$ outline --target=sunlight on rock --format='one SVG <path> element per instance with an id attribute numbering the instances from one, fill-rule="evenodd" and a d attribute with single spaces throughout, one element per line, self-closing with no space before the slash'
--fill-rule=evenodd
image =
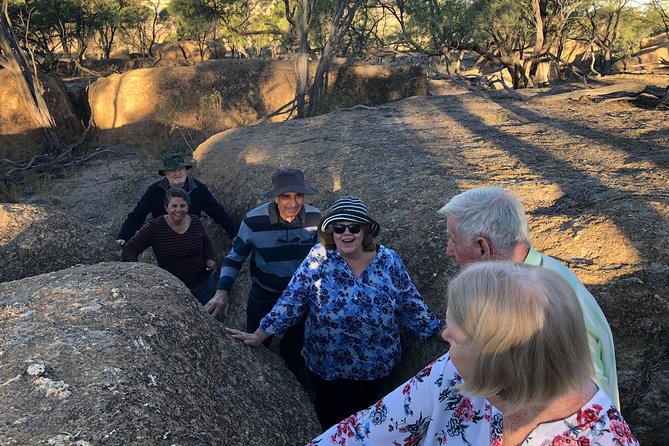
<path id="1" fill-rule="evenodd" d="M 157 94 L 154 79 L 149 75 L 153 73 L 146 69 L 139 69 L 122 75 L 118 74 L 99 79 L 89 87 L 89 102 L 97 129 L 107 129 L 118 128 L 126 125 L 139 123 L 151 116 L 156 108 L 162 95 Z"/>
<path id="2" fill-rule="evenodd" d="M 42 209 L 29 205 L 7 204 L 0 204 L 0 244 L 7 244 L 11 242 L 21 235 L 27 228 L 31 224 L 46 219 L 47 213 Z"/>
<path id="3" fill-rule="evenodd" d="M 616 278 L 625 276 L 639 269 L 641 263 L 643 259 L 639 252 L 627 235 L 623 233 L 615 223 L 606 218 L 596 215 L 584 214 L 575 219 L 562 215 L 534 217 L 530 219 L 530 223 L 533 246 L 539 251 L 556 258 L 570 267 L 586 285 L 603 285 Z"/>
<path id="4" fill-rule="evenodd" d="M 264 148 L 252 148 L 246 150 L 242 155 L 245 162 L 250 165 L 261 165 L 267 163 L 270 157 L 268 150 Z"/>
<path id="5" fill-rule="evenodd" d="M 333 182 L 332 191 L 335 192 L 341 190 L 342 187 L 341 182 L 341 169 L 339 168 L 335 168 L 334 167 L 332 176 L 333 178 Z"/>
<path id="6" fill-rule="evenodd" d="M 649 200 L 648 205 L 657 212 L 657 214 L 662 216 L 666 219 L 665 220 L 669 221 L 669 204 L 655 201 L 650 201 Z"/>

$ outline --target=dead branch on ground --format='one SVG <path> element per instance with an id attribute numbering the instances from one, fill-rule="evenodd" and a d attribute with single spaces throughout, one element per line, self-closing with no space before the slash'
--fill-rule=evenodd
<path id="1" fill-rule="evenodd" d="M 72 151 L 75 146 L 71 144 L 67 149 L 55 157 L 50 156 L 46 154 L 36 155 L 27 162 L 23 163 L 19 163 L 6 159 L 0 160 L 0 163 L 3 167 L 4 172 L 0 173 L 0 181 L 7 182 L 21 183 L 30 172 L 38 175 L 42 175 L 53 172 L 59 172 L 72 167 L 80 165 L 98 155 L 112 151 L 107 149 L 103 150 L 98 150 L 90 154 L 78 157 L 72 155 Z"/>
<path id="2" fill-rule="evenodd" d="M 548 103 L 561 102 L 567 100 L 580 100 L 584 98 L 588 98 L 604 96 L 616 94 L 635 99 L 644 94 L 653 96 L 659 98 L 664 98 L 668 90 L 657 87 L 631 82 L 624 83 L 616 84 L 598 88 L 578 90 L 570 92 L 545 96 L 540 96 L 530 99 L 531 102 L 542 103 Z M 658 106 L 662 104 L 661 100 Z"/>
<path id="3" fill-rule="evenodd" d="M 657 105 L 657 108 L 664 109 L 669 109 L 669 87 L 667 87 L 665 94 Z"/>
<path id="4" fill-rule="evenodd" d="M 501 79 L 495 79 L 491 80 L 482 75 L 471 74 L 463 76 L 466 79 L 474 79 L 478 80 L 481 85 L 488 89 L 495 89 L 494 84 L 499 83 L 507 94 L 513 98 L 524 102 L 529 100 L 528 97 L 514 90 L 510 87 Z M 495 91 L 501 91 L 500 89 Z"/>

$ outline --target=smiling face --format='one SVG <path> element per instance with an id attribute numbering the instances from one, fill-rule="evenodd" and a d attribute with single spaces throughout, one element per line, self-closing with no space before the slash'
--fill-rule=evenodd
<path id="1" fill-rule="evenodd" d="M 463 380 L 466 381 L 469 376 L 469 371 L 471 360 L 472 342 L 457 324 L 451 318 L 447 309 L 446 324 L 446 328 L 441 334 L 443 339 L 451 345 L 449 350 L 451 361 L 458 371 Z"/>
<path id="2" fill-rule="evenodd" d="M 168 218 L 171 222 L 176 223 L 181 223 L 188 213 L 188 206 L 187 201 L 180 197 L 171 197 L 169 203 L 165 206 L 167 213 Z"/>
<path id="3" fill-rule="evenodd" d="M 304 197 L 304 193 L 285 192 L 274 198 L 274 200 L 277 205 L 281 218 L 290 223 L 299 213 L 303 205 Z"/>
<path id="4" fill-rule="evenodd" d="M 183 188 L 186 181 L 187 175 L 187 168 L 183 167 L 184 168 L 180 168 L 173 170 L 166 170 L 163 172 L 165 176 L 168 180 L 168 182 L 171 188 Z"/>
<path id="5" fill-rule="evenodd" d="M 332 223 L 332 226 L 345 226 L 344 232 L 340 234 L 333 230 L 333 238 L 338 252 L 345 257 L 356 256 L 363 253 L 364 249 L 363 246 L 363 242 L 365 234 L 365 230 L 364 226 L 358 223 L 349 221 L 337 221 Z M 352 233 L 348 225 L 356 225 L 360 227 L 360 231 L 356 234 Z"/>

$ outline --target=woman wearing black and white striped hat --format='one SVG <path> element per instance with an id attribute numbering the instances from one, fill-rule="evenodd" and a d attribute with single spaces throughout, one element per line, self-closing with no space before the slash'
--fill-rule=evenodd
<path id="1" fill-rule="evenodd" d="M 441 324 L 439 318 L 430 312 L 411 280 L 399 256 L 394 251 L 375 242 L 381 227 L 368 213 L 364 202 L 357 197 L 347 196 L 334 202 L 328 213 L 319 226 L 321 242 L 313 247 L 273 309 L 262 321 L 258 330 L 252 334 L 230 329 L 232 336 L 248 345 L 258 346 L 270 335 L 281 334 L 307 314 L 304 345 L 302 355 L 314 381 L 316 397 L 315 406 L 321 425 L 326 428 L 357 411 L 374 403 L 378 399 L 384 379 L 388 376 L 401 357 L 400 324 L 424 341 L 440 330 Z"/>

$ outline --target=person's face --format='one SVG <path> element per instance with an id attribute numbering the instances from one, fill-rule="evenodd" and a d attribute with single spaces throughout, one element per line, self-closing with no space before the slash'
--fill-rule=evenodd
<path id="1" fill-rule="evenodd" d="M 472 342 L 457 324 L 451 318 L 447 309 L 446 322 L 446 328 L 441 334 L 443 339 L 450 344 L 450 357 L 453 364 L 458 371 L 462 379 L 466 381 L 469 376 L 471 358 Z"/>
<path id="2" fill-rule="evenodd" d="M 337 221 L 332 223 L 333 229 L 333 237 L 337 250 L 341 255 L 346 256 L 356 255 L 363 252 L 364 227 L 359 223 L 348 221 Z"/>
<path id="3" fill-rule="evenodd" d="M 299 213 L 303 205 L 304 197 L 304 193 L 285 192 L 274 198 L 279 211 L 281 218 L 290 223 Z"/>
<path id="4" fill-rule="evenodd" d="M 179 168 L 174 170 L 165 170 L 164 173 L 165 176 L 168 180 L 170 187 L 177 188 L 181 188 L 184 186 L 187 176 L 187 168 Z"/>
<path id="5" fill-rule="evenodd" d="M 171 197 L 169 203 L 165 207 L 167 212 L 168 218 L 175 222 L 181 222 L 188 213 L 188 204 L 183 198 L 179 197 Z"/>
<path id="6" fill-rule="evenodd" d="M 456 262 L 461 268 L 468 264 L 481 260 L 481 256 L 480 247 L 473 241 L 466 241 L 462 240 L 456 229 L 456 223 L 451 217 L 447 217 L 447 228 L 448 242 L 446 251 L 446 255 L 455 259 Z"/>

